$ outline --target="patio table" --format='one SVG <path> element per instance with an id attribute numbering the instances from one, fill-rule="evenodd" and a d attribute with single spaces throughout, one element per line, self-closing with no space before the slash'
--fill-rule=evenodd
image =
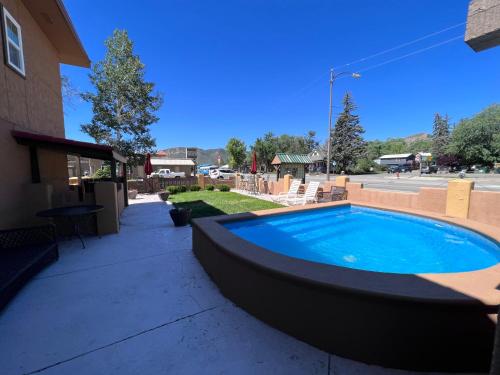
<path id="1" fill-rule="evenodd" d="M 50 218 L 67 218 L 71 223 L 73 227 L 73 234 L 77 236 L 80 240 L 83 248 L 85 248 L 85 244 L 81 235 L 80 226 L 84 219 L 96 214 L 104 209 L 104 206 L 100 205 L 81 205 L 77 206 L 71 206 L 61 207 L 40 211 L 35 214 L 39 217 Z"/>

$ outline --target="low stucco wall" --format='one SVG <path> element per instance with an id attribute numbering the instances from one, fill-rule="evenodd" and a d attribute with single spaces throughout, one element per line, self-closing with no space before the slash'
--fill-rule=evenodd
<path id="1" fill-rule="evenodd" d="M 448 189 L 422 187 L 418 193 L 410 193 L 386 191 L 371 189 L 365 189 L 361 183 L 357 183 L 347 182 L 348 199 L 354 203 L 358 202 L 372 204 L 377 204 L 400 209 L 409 209 L 430 212 L 445 215 L 446 211 Z M 470 194 L 468 215 L 466 218 L 482 223 L 500 227 L 500 192 L 474 191 L 473 189 Z"/>
<path id="2" fill-rule="evenodd" d="M 361 183 L 353 183 L 349 182 L 346 184 L 348 192 L 348 200 L 363 202 L 374 204 L 380 204 L 399 208 L 403 208 L 426 211 L 444 214 L 446 209 L 446 198 L 447 190 L 439 188 L 421 188 L 418 193 L 410 193 L 386 191 L 371 189 L 365 189 Z"/>
<path id="3" fill-rule="evenodd" d="M 472 220 L 481 222 L 483 223 L 500 227 L 500 193 L 498 192 L 476 191 L 472 190 L 470 198 L 469 214 L 468 218 Z"/>

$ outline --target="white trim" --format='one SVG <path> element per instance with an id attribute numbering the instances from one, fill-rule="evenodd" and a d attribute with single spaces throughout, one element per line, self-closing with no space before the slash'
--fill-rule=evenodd
<path id="1" fill-rule="evenodd" d="M 23 48 L 22 32 L 21 27 L 11 14 L 9 13 L 5 7 L 2 7 L 3 15 L 4 34 L 5 40 L 4 38 L 6 57 L 6 61 L 9 67 L 15 70 L 23 76 L 25 76 L 25 68 Z M 18 46 L 15 41 L 10 38 L 8 34 L 7 23 L 8 19 L 17 29 L 19 41 Z M 17 66 L 11 62 L 9 46 L 9 43 L 16 49 L 19 51 L 20 63 L 21 67 Z"/>

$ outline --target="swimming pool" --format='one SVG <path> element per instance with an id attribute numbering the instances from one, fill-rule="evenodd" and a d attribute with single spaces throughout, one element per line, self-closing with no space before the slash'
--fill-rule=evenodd
<path id="1" fill-rule="evenodd" d="M 351 359 L 387 367 L 422 371 L 485 372 L 489 369 L 496 325 L 490 316 L 497 313 L 500 305 L 498 246 L 500 238 L 497 231 L 484 228 L 466 220 L 452 220 L 465 227 L 448 224 L 447 218 L 418 217 L 413 215 L 370 208 L 343 201 L 304 207 L 284 208 L 265 211 L 194 219 L 192 227 L 193 251 L 199 262 L 224 296 L 251 314 L 277 329 L 328 352 Z"/>
<path id="2" fill-rule="evenodd" d="M 410 274 L 464 272 L 488 268 L 500 262 L 500 249 L 497 243 L 475 232 L 436 220 L 405 214 L 357 206 L 343 206 L 324 209 L 272 216 L 227 223 L 223 225 L 232 232 L 242 238 L 266 249 L 293 257 L 316 262 L 369 271 Z"/>

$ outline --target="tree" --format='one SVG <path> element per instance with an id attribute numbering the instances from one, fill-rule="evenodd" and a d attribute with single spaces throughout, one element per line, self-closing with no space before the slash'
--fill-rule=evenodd
<path id="1" fill-rule="evenodd" d="M 432 144 L 431 151 L 434 159 L 437 160 L 439 159 L 447 153 L 447 148 L 450 140 L 449 119 L 447 115 L 443 117 L 438 113 L 436 113 L 434 119 L 432 139 Z"/>
<path id="2" fill-rule="evenodd" d="M 139 155 L 151 152 L 155 146 L 155 142 L 150 133 L 149 127 L 160 119 L 155 114 L 162 104 L 161 94 L 153 93 L 154 84 L 144 80 L 144 65 L 133 51 L 133 44 L 125 30 L 115 30 L 112 35 L 105 43 L 107 50 L 104 59 L 93 65 L 89 78 L 95 88 L 95 92 L 87 92 L 82 94 L 83 99 L 92 104 L 93 114 L 91 123 L 81 125 L 82 131 L 90 135 L 98 143 L 112 146 L 129 159 L 129 164 L 134 165 L 139 161 Z"/>
<path id="3" fill-rule="evenodd" d="M 319 146 L 319 142 L 316 139 L 316 132 L 311 130 L 310 129 L 304 138 L 305 149 L 305 153 L 309 154 L 311 152 Z"/>
<path id="4" fill-rule="evenodd" d="M 240 169 L 244 163 L 246 158 L 246 146 L 244 142 L 236 138 L 232 138 L 227 142 L 226 148 L 229 158 L 229 163 L 232 168 Z"/>
<path id="5" fill-rule="evenodd" d="M 336 162 L 336 167 L 337 171 L 346 171 L 352 169 L 355 163 L 365 152 L 366 144 L 362 137 L 364 130 L 360 123 L 359 116 L 354 114 L 356 107 L 350 94 L 346 93 L 343 100 L 344 109 L 337 119 L 332 136 L 332 160 Z"/>
<path id="6" fill-rule="evenodd" d="M 447 151 L 454 155 L 460 156 L 467 165 L 480 164 L 484 164 L 491 165 L 500 159 L 500 105 L 494 104 L 481 112 L 470 119 L 462 119 L 452 132 L 450 143 Z"/>

